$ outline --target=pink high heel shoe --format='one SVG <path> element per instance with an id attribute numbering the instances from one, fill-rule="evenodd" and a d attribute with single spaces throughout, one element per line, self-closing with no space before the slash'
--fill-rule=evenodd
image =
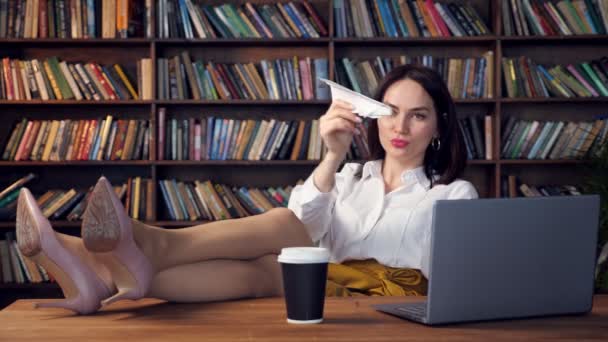
<path id="1" fill-rule="evenodd" d="M 111 291 L 95 273 L 92 269 L 63 246 L 57 239 L 49 221 L 44 217 L 29 189 L 23 188 L 19 193 L 16 223 L 16 233 L 18 246 L 22 254 L 43 267 L 50 272 L 59 284 L 66 299 L 58 301 L 45 303 L 36 303 L 35 307 L 39 308 L 48 307 L 69 309 L 80 314 L 87 314 L 95 312 L 100 308 L 100 300 L 111 295 Z"/>
<path id="2" fill-rule="evenodd" d="M 82 236 L 85 246 L 89 251 L 99 254 L 102 263 L 109 269 L 118 290 L 116 294 L 102 301 L 103 306 L 107 305 L 122 299 L 139 299 L 145 296 L 149 288 L 154 272 L 151 263 L 135 243 L 132 232 L 131 220 L 118 198 L 115 194 L 110 183 L 105 177 L 101 177 L 98 181 L 91 196 L 83 217 Z"/>

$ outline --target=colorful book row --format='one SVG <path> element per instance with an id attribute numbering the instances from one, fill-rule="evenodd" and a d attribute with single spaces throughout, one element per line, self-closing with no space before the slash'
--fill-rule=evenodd
<path id="1" fill-rule="evenodd" d="M 92 186 L 85 190 L 73 188 L 67 190 L 61 189 L 53 189 L 49 190 L 37 197 L 36 201 L 41 210 L 43 216 L 50 220 L 58 220 L 81 221 L 93 188 Z M 151 179 L 139 177 L 128 178 L 126 183 L 113 186 L 114 191 L 125 207 L 128 214 L 132 218 L 141 220 L 152 221 L 155 207 L 152 201 L 153 183 Z M 12 217 L 3 217 L 3 219 L 10 220 L 14 220 L 14 216 L 17 204 L 18 195 L 23 186 L 30 178 L 24 177 L 2 192 L 7 194 L 0 198 L 0 208 L 11 210 Z"/>
<path id="2" fill-rule="evenodd" d="M 45 269 L 29 259 L 22 254 L 17 244 L 15 236 L 15 232 L 6 232 L 4 235 L 5 240 L 0 240 L 0 284 L 15 283 L 19 284 L 30 283 L 39 283 L 43 282 L 54 281 L 51 275 Z"/>
<path id="3" fill-rule="evenodd" d="M 255 120 L 251 119 L 233 119 L 211 116 L 199 118 L 175 119 L 166 119 L 166 111 L 163 107 L 159 109 L 158 160 L 319 160 L 324 156 L 325 150 L 319 132 L 319 120 L 295 120 L 285 121 L 274 119 Z"/>
<path id="4" fill-rule="evenodd" d="M 502 144 L 502 157 L 506 159 L 579 159 L 600 152 L 608 140 L 608 119 L 604 117 L 591 121 L 572 122 L 560 121 L 523 120 L 510 116 L 505 123 L 501 138 Z"/>
<path id="5" fill-rule="evenodd" d="M 420 64 L 433 69 L 439 73 L 447 85 L 453 98 L 461 99 L 490 98 L 494 96 L 493 90 L 494 74 L 493 67 L 494 55 L 492 51 L 487 51 L 482 57 L 460 58 L 452 58 L 436 57 L 428 55 L 416 56 L 408 56 L 404 55 L 389 57 L 377 57 L 373 59 L 353 59 L 345 57 L 336 61 L 336 81 L 358 92 L 372 97 L 374 92 L 385 75 L 397 66 L 407 64 Z"/>
<path id="6" fill-rule="evenodd" d="M 502 62 L 503 75 L 506 87 L 507 96 L 511 98 L 522 97 L 593 97 L 608 96 L 608 57 L 604 57 L 579 63 L 571 63 L 564 65 L 545 66 L 536 63 L 528 57 L 522 56 L 518 57 L 503 57 Z"/>
<path id="7" fill-rule="evenodd" d="M 327 26 L 314 7 L 307 1 L 296 1 L 273 3 L 256 4 L 249 2 L 240 5 L 228 3 L 218 5 L 200 4 L 190 0 L 161 0 L 157 2 L 158 24 L 158 38 L 185 38 L 189 39 L 198 38 L 266 38 L 317 38 L 328 35 Z"/>
<path id="8" fill-rule="evenodd" d="M 516 175 L 508 175 L 501 177 L 501 197 L 511 197 L 509 198 L 520 197 L 561 196 L 574 196 L 583 194 L 577 186 L 571 185 L 531 185 L 520 181 Z"/>
<path id="9" fill-rule="evenodd" d="M 197 60 L 193 62 L 185 50 L 180 55 L 169 58 L 160 58 L 157 63 L 158 83 L 158 98 L 162 100 L 166 99 L 225 100 L 234 99 L 257 100 L 325 100 L 329 98 L 329 89 L 321 86 L 317 78 L 327 78 L 328 72 L 328 60 L 324 58 L 294 57 L 290 59 L 262 60 L 257 63 L 219 63 L 208 61 Z"/>
<path id="10" fill-rule="evenodd" d="M 59 60 L 56 56 L 42 60 L 23 60 L 3 58 L 0 68 L 0 100 L 90 100 L 111 100 L 152 99 L 151 89 L 151 59 L 144 59 L 137 61 L 137 84 L 132 84 L 132 78 L 119 64 L 105 66 L 97 63 L 69 63 Z M 137 91 L 142 89 L 143 84 L 143 95 Z"/>
<path id="11" fill-rule="evenodd" d="M 37 175 L 30 173 L 26 175 L 15 181 L 5 188 L 0 192 L 0 220 L 4 221 L 15 220 L 15 216 L 18 196 L 20 191 L 22 187 L 37 178 Z"/>
<path id="12" fill-rule="evenodd" d="M 365 38 L 378 37 L 455 37 L 489 35 L 490 31 L 487 26 L 474 7 L 467 3 L 454 2 L 442 3 L 431 0 L 333 0 L 336 37 L 361 37 Z"/>
<path id="13" fill-rule="evenodd" d="M 493 117 L 490 115 L 486 115 L 482 117 L 471 115 L 458 120 L 458 125 L 464 139 L 468 159 L 483 159 L 490 160 L 492 159 L 493 141 Z"/>
<path id="14" fill-rule="evenodd" d="M 233 186 L 217 183 L 213 183 L 209 180 L 203 181 L 184 182 L 173 179 L 159 180 L 163 199 L 171 220 L 185 221 L 208 220 L 220 220 L 244 217 L 265 212 L 276 207 L 286 207 L 293 187 L 269 187 L 259 188 L 255 187 Z"/>
<path id="15" fill-rule="evenodd" d="M 0 38 L 23 38 L 27 39 L 50 38 L 127 38 L 147 36 L 151 37 L 151 25 L 150 25 L 152 0 L 119 0 L 0 0 Z"/>
<path id="16" fill-rule="evenodd" d="M 599 34 L 603 35 L 607 33 L 608 23 L 608 2 L 604 0 L 562 0 L 558 1 L 538 0 L 503 0 L 501 4 L 503 28 L 505 36 L 530 36 L 537 35 L 541 36 L 568 35 Z"/>
<path id="17" fill-rule="evenodd" d="M 67 161 L 90 160 L 148 160 L 150 156 L 150 145 L 151 133 L 148 120 L 133 120 L 123 119 L 115 120 L 111 114 L 104 119 L 100 118 L 88 120 L 29 120 L 24 118 L 16 124 L 4 149 L 2 160 L 19 161 Z"/>

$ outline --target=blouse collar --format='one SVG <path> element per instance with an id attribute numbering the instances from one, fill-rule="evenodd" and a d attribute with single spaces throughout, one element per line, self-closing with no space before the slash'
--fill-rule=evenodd
<path id="1" fill-rule="evenodd" d="M 408 184 L 415 183 L 420 184 L 423 188 L 428 189 L 430 185 L 430 181 L 427 177 L 424 171 L 424 167 L 421 166 L 416 168 L 404 171 L 402 173 L 400 177 L 403 184 Z M 362 172 L 362 179 L 366 179 L 367 177 L 382 178 L 382 159 L 371 161 L 364 164 Z"/>

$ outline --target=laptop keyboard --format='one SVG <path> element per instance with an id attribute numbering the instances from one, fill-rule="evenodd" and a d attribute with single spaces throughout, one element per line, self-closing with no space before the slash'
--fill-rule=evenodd
<path id="1" fill-rule="evenodd" d="M 419 303 L 413 303 L 403 304 L 403 306 L 398 307 L 394 308 L 401 313 L 407 315 L 407 317 L 414 319 L 418 321 L 422 321 L 426 319 L 426 314 L 427 302 L 421 302 Z"/>

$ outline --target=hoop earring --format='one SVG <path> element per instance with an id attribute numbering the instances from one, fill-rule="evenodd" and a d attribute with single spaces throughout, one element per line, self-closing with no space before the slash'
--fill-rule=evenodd
<path id="1" fill-rule="evenodd" d="M 441 146 L 441 143 L 439 138 L 433 138 L 431 142 L 431 146 L 434 151 L 439 151 Z"/>

